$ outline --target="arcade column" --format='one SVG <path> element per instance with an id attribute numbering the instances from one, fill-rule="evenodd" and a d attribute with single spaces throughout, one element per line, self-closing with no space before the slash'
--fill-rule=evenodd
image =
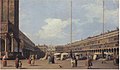
<path id="1" fill-rule="evenodd" d="M 8 58 L 7 46 L 7 35 L 6 33 L 4 37 L 5 43 L 5 54 Z"/>
<path id="2" fill-rule="evenodd" d="M 11 52 L 14 52 L 14 41 L 13 34 L 9 35 L 11 36 Z"/>

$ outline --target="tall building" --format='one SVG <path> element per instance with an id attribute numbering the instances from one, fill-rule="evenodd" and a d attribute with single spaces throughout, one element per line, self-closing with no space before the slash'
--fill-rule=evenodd
<path id="1" fill-rule="evenodd" d="M 36 46 L 35 48 L 35 44 L 23 33 L 19 30 L 19 0 L 0 0 L 0 55 L 1 53 L 0 58 L 4 55 L 5 55 L 9 58 L 13 58 L 17 55 L 19 54 L 20 55 L 24 57 L 22 58 L 30 58 L 28 57 L 32 54 L 39 54 L 39 50 Z"/>
<path id="2" fill-rule="evenodd" d="M 106 32 L 103 34 L 98 35 L 91 37 L 89 37 L 83 40 L 77 41 L 72 43 L 72 47 L 71 44 L 69 44 L 65 45 L 64 50 L 64 52 L 69 52 L 71 50 L 75 53 L 80 53 L 85 55 L 89 54 L 94 55 L 95 53 L 102 54 L 104 51 L 104 53 L 113 54 L 114 56 L 118 56 L 119 54 L 119 29 L 117 29 L 115 30 Z"/>
<path id="3" fill-rule="evenodd" d="M 48 46 L 44 44 L 45 45 L 37 45 L 38 48 L 45 53 L 47 52 Z"/>
<path id="4" fill-rule="evenodd" d="M 64 49 L 63 51 L 64 46 L 62 45 L 57 45 L 59 46 L 55 46 L 55 52 L 58 53 L 63 53 Z"/>
<path id="5" fill-rule="evenodd" d="M 8 52 L 19 52 L 18 47 L 19 49 L 19 35 L 18 37 L 19 33 L 19 0 L 0 0 L 0 22 L 1 28 L 0 26 L 1 30 L 0 28 L 0 33 L 1 47 L 0 45 L 1 51 L 0 49 L 1 55 L 7 54 L 5 55 L 8 55 Z"/>

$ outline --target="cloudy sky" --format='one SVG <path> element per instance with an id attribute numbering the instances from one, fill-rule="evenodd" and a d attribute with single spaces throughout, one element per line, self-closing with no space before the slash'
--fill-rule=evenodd
<path id="1" fill-rule="evenodd" d="M 71 14 L 70 16 L 71 11 L 70 0 L 20 0 L 20 30 L 25 34 L 37 45 L 37 44 L 58 45 L 66 44 L 70 42 L 70 20 Z M 75 41 L 87 38 L 87 37 L 97 35 L 101 33 L 102 33 L 103 19 L 103 4 L 102 0 L 73 0 L 72 3 L 72 16 L 73 22 L 72 20 L 73 30 L 72 28 L 73 34 L 73 41 Z M 117 27 L 119 26 L 118 19 L 118 0 L 105 0 L 105 12 L 104 10 L 105 16 L 105 31 L 109 30 L 113 30 Z"/>

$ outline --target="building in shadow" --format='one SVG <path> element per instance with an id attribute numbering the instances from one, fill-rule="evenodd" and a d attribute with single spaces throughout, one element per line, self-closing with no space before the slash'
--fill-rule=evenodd
<path id="1" fill-rule="evenodd" d="M 3 55 L 5 55 L 9 58 L 13 58 L 17 55 L 19 54 L 20 55 L 25 57 L 25 58 L 29 57 L 29 55 L 34 53 L 35 51 L 35 44 L 24 34 L 19 30 L 19 0 L 0 0 L 0 44 L 1 42 L 0 47 L 0 57 L 1 59 Z"/>
<path id="2" fill-rule="evenodd" d="M 19 52 L 19 40 L 20 42 L 19 37 L 19 0 L 0 0 L 0 8 L 1 14 L 0 12 L 1 17 L 0 15 L 1 19 L 0 20 L 1 24 L 0 22 L 1 27 L 0 35 L 1 45 L 0 49 L 1 48 L 0 52 L 1 50 L 1 54 L 2 56 L 6 54 L 6 56 L 10 56 L 9 55 L 8 51 L 9 52 Z M 14 51 L 14 48 L 16 48 L 16 50 Z"/>

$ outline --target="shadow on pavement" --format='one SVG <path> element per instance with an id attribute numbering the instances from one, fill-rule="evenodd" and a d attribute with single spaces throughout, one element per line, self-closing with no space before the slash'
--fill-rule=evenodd
<path id="1" fill-rule="evenodd" d="M 7 65 L 9 66 L 5 66 L 8 67 L 16 67 L 12 65 Z"/>
<path id="2" fill-rule="evenodd" d="M 91 69 L 102 69 L 100 68 L 88 68 Z"/>
<path id="3" fill-rule="evenodd" d="M 28 69 L 26 68 L 19 68 L 22 69 Z"/>
<path id="4" fill-rule="evenodd" d="M 32 66 L 42 66 L 40 65 L 29 65 Z"/>

